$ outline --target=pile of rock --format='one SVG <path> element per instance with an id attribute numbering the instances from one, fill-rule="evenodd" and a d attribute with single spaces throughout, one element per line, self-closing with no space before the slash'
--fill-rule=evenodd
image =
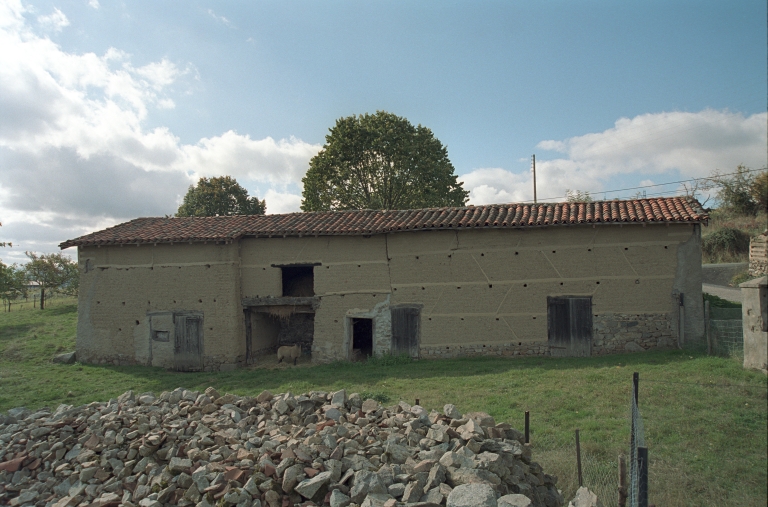
<path id="1" fill-rule="evenodd" d="M 522 443 L 522 435 L 507 424 L 497 424 L 487 413 L 460 413 L 454 405 L 446 405 L 442 413 L 403 403 L 386 408 L 376 401 L 344 392 L 271 395 L 267 390 L 255 398 L 221 394 L 210 387 L 203 393 L 179 389 L 159 395 L 126 393 L 106 403 L 95 402 L 79 407 L 61 405 L 55 411 L 14 409 L 0 415 L 0 505 L 50 507 L 113 506 L 284 507 L 300 505 L 373 506 L 532 506 L 561 507 L 564 501 L 555 486 L 556 478 L 543 472 Z"/>

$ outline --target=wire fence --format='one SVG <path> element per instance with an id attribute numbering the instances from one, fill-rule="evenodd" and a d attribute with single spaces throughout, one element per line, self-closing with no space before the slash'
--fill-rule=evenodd
<path id="1" fill-rule="evenodd" d="M 711 347 L 711 352 L 716 355 L 728 357 L 743 358 L 743 339 L 742 308 L 722 308 L 712 307 L 709 312 L 708 330 Z"/>
<path id="2" fill-rule="evenodd" d="M 633 392 L 631 398 L 631 421 L 630 454 L 630 469 L 628 489 L 628 505 L 631 507 L 647 507 L 648 481 L 648 459 L 643 420 L 638 407 L 637 398 L 637 374 L 635 374 Z"/>
<path id="3" fill-rule="evenodd" d="M 533 433 L 531 439 L 531 444 L 533 455 L 533 460 L 539 463 L 548 474 L 556 475 L 558 479 L 557 487 L 561 490 L 566 503 L 574 497 L 579 487 L 579 481 L 577 465 L 575 436 L 570 438 L 561 437 L 548 433 L 539 434 Z M 605 507 L 618 507 L 618 461 L 597 453 L 591 452 L 585 449 L 590 447 L 589 434 L 581 433 L 583 447 L 581 453 L 582 484 L 595 493 Z"/>
<path id="4" fill-rule="evenodd" d="M 12 301 L 3 300 L 3 312 L 40 309 L 40 294 L 37 292 L 29 294 L 26 298 L 22 297 L 11 300 Z M 46 308 L 75 303 L 77 302 L 77 296 L 69 294 L 56 292 L 46 292 L 44 304 Z"/>

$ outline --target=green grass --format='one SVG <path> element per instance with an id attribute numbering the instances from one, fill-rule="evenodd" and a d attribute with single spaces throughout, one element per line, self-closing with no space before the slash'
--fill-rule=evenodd
<path id="1" fill-rule="evenodd" d="M 741 308 L 742 304 L 738 302 L 734 302 L 723 299 L 718 296 L 703 292 L 703 299 L 710 302 L 710 307 L 727 308 Z"/>
<path id="2" fill-rule="evenodd" d="M 559 484 L 568 499 L 576 488 L 574 430 L 580 427 L 587 485 L 599 486 L 606 505 L 615 505 L 616 460 L 619 453 L 627 453 L 629 438 L 628 410 L 632 372 L 640 372 L 639 398 L 650 457 L 650 501 L 659 505 L 765 505 L 768 461 L 766 376 L 742 368 L 736 361 L 689 351 L 674 351 L 575 359 L 528 358 L 524 359 L 480 358 L 412 362 L 401 358 L 385 358 L 364 363 L 343 363 L 311 367 L 241 370 L 223 373 L 178 373 L 144 367 L 110 367 L 90 365 L 55 365 L 49 361 L 57 352 L 73 350 L 77 316 L 75 304 L 65 304 L 42 310 L 27 310 L 0 314 L 0 412 L 16 406 L 55 408 L 59 403 L 79 404 L 112 398 L 129 389 L 159 393 L 180 386 L 196 390 L 211 387 L 241 395 L 254 395 L 267 388 L 273 392 L 348 389 L 391 403 L 419 399 L 424 407 L 440 409 L 446 403 L 455 403 L 461 411 L 482 410 L 522 430 L 525 410 L 530 410 L 534 456 L 549 472 L 560 476 Z"/>

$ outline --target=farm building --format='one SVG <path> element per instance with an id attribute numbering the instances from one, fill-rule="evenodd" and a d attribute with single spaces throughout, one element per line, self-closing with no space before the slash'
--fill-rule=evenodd
<path id="1" fill-rule="evenodd" d="M 703 333 L 700 228 L 709 219 L 697 201 L 683 198 L 550 204 L 518 204 L 398 211 L 363 210 L 256 216 L 141 218 L 62 243 L 60 248 L 77 247 L 81 275 L 78 313 L 77 352 L 80 362 L 142 364 L 186 370 L 219 370 L 255 362 L 278 346 L 299 343 L 314 362 L 347 360 L 358 354 L 405 353 L 424 358 L 470 355 L 592 355 L 678 346 L 681 341 L 699 339 Z"/>

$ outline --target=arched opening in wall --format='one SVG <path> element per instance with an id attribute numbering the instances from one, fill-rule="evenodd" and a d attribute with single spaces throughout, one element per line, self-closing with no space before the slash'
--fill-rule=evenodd
<path id="1" fill-rule="evenodd" d="M 371 356 L 373 352 L 373 320 L 370 318 L 352 318 L 352 360 L 364 360 Z"/>

